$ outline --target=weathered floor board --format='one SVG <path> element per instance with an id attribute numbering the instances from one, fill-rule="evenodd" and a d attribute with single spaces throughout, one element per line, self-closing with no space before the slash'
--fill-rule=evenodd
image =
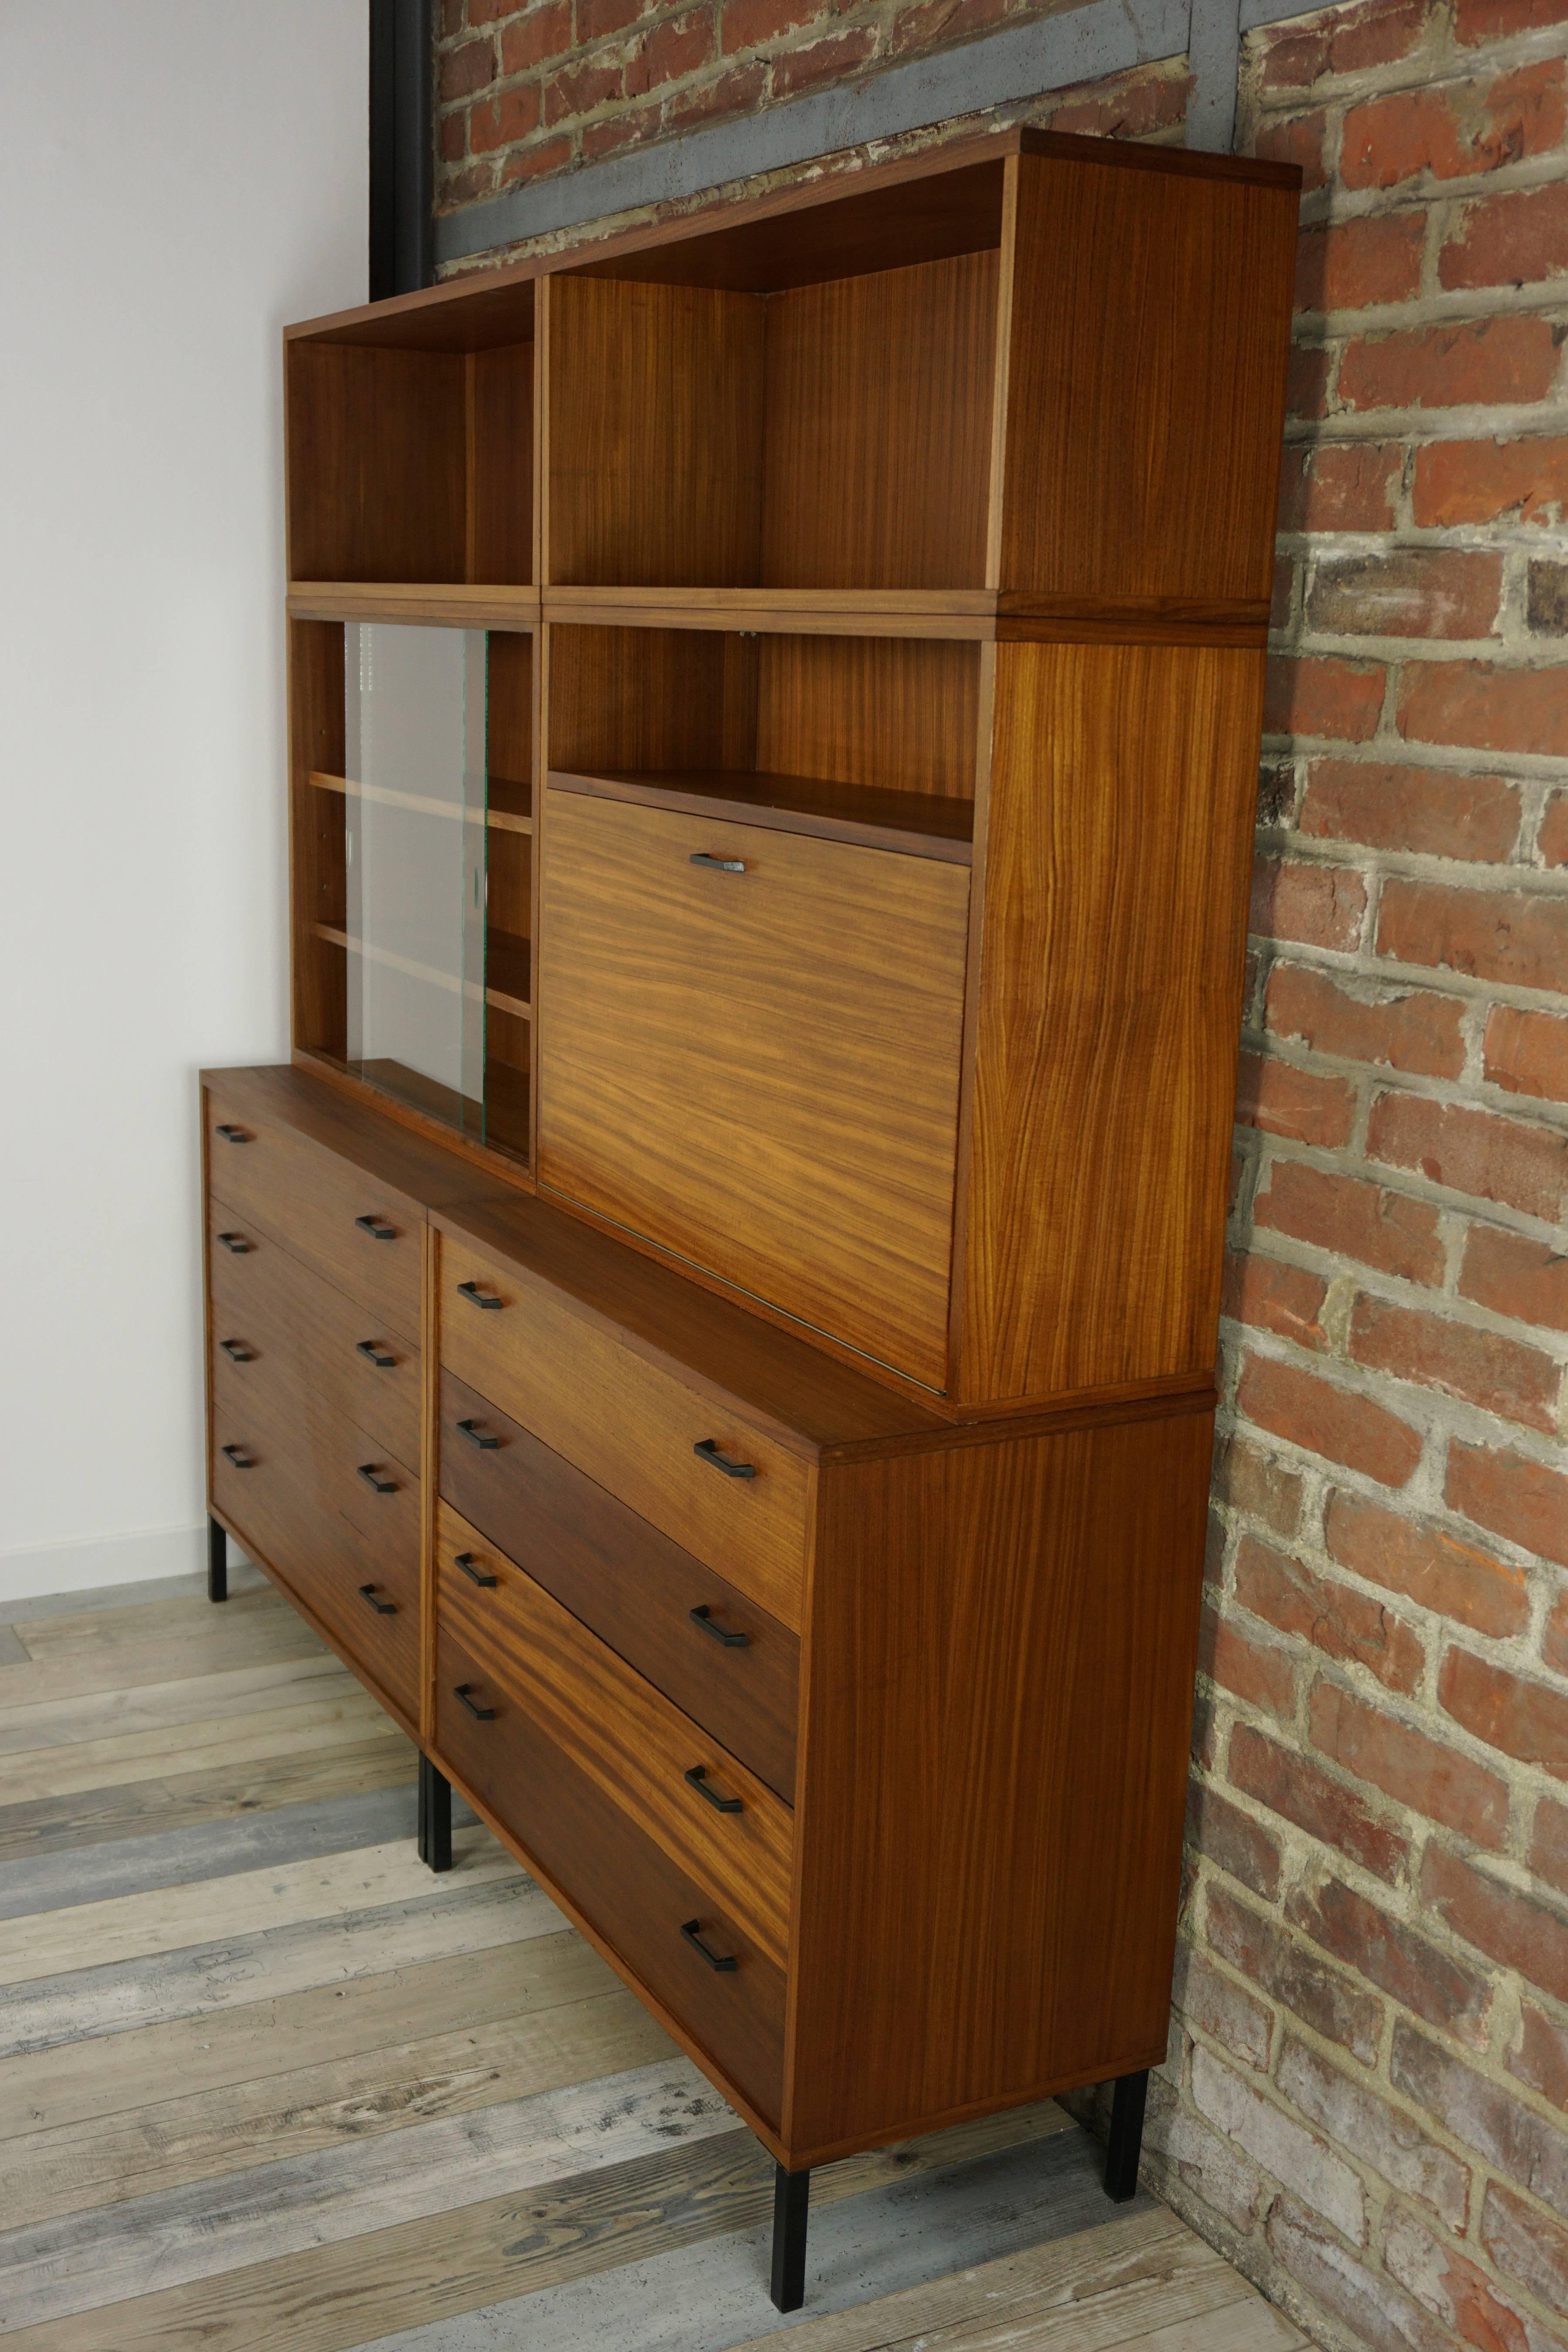
<path id="1" fill-rule="evenodd" d="M 453 1874 L 433 1878 L 413 1853 L 413 1751 L 273 1592 L 247 1576 L 226 1609 L 209 1607 L 195 1579 L 134 1599 L 22 1605 L 0 1645 L 0 2344 L 13 2352 L 744 2352 L 787 2333 L 820 2352 L 1291 2352 L 1306 2341 L 1173 2217 L 1145 2199 L 1117 2209 L 1100 2192 L 1098 2151 L 1055 2105 L 1003 2115 L 824 2168 L 814 2178 L 806 2310 L 784 2321 L 765 2297 L 772 2163 L 699 2074 L 482 1827 L 459 1811 Z"/>

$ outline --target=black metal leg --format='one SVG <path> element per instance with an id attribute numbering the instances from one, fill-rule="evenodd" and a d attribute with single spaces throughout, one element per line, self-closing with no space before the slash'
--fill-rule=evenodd
<path id="1" fill-rule="evenodd" d="M 424 1754 L 420 1756 L 418 1769 L 417 1847 L 419 1857 L 435 1872 L 449 1871 L 452 1866 L 450 1783 Z"/>
<path id="2" fill-rule="evenodd" d="M 780 2313 L 790 2313 L 801 2307 L 804 2298 L 810 2176 L 809 2169 L 792 2173 L 781 2164 L 776 2164 L 770 2297 Z"/>
<path id="3" fill-rule="evenodd" d="M 209 1602 L 222 1602 L 228 1599 L 226 1538 L 226 1530 L 216 1520 L 209 1517 L 207 1585 Z"/>
<path id="4" fill-rule="evenodd" d="M 1105 2193 L 1114 2201 L 1128 2201 L 1136 2194 L 1148 2080 L 1147 2069 L 1117 2078 L 1113 2087 L 1111 2117 L 1104 2178 Z"/>

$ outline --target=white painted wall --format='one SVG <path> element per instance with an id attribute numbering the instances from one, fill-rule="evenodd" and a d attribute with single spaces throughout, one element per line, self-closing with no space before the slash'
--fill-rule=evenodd
<path id="1" fill-rule="evenodd" d="M 184 1571 L 199 1564 L 203 1529 L 196 1076 L 202 1064 L 279 1059 L 287 1055 L 279 329 L 285 321 L 363 300 L 366 288 L 366 0 L 80 0 L 69 10 L 0 6 L 0 1600 Z"/>

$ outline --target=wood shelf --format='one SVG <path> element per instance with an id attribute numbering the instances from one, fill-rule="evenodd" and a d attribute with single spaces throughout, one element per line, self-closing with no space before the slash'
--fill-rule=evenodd
<path id="1" fill-rule="evenodd" d="M 531 835 L 534 829 L 532 817 L 490 802 L 483 812 L 468 805 L 310 770 L 307 779 L 311 787 L 420 814 L 484 824 L 493 830 Z M 515 780 L 491 778 L 488 790 L 527 799 L 527 787 Z"/>
<path id="2" fill-rule="evenodd" d="M 664 808 L 968 866 L 973 860 L 973 803 L 960 797 L 844 784 L 825 779 L 731 771 L 683 772 L 618 772 L 587 774 L 551 771 L 549 784 L 563 791 Z"/>
<path id="3" fill-rule="evenodd" d="M 487 982 L 484 988 L 459 976 L 354 936 L 339 927 L 320 923 L 313 927 L 316 937 L 367 961 L 453 993 L 466 995 L 524 1020 L 531 1020 L 530 982 L 531 956 L 529 940 L 494 928 L 487 932 Z M 503 984 L 492 984 L 491 974 Z"/>
<path id="4" fill-rule="evenodd" d="M 995 590 L 835 590 L 732 586 L 696 587 L 546 586 L 542 592 L 542 618 L 557 623 L 839 635 L 889 635 L 982 640 L 995 636 L 998 599 Z"/>
<path id="5" fill-rule="evenodd" d="M 290 581 L 286 608 L 291 619 L 350 623 L 382 621 L 413 625 L 425 624 L 503 630 L 532 630 L 540 619 L 540 593 L 537 587 L 443 583 Z"/>

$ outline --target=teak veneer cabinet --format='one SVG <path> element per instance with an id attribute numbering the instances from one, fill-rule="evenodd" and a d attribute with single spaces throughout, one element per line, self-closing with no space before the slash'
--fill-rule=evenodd
<path id="1" fill-rule="evenodd" d="M 422 1852 L 443 1865 L 455 1783 L 732 2101 L 779 2161 L 773 2294 L 801 2301 L 808 2168 L 857 2150 L 1088 2082 L 1118 2082 L 1108 2187 L 1131 2193 L 1146 2073 L 1164 2050 L 1213 1415 L 1212 1387 L 1299 175 L 1285 167 L 1019 131 L 854 172 L 289 331 L 287 341 L 294 1066 L 203 1078 L 214 1598 L 233 1533 L 419 1743 Z"/>

